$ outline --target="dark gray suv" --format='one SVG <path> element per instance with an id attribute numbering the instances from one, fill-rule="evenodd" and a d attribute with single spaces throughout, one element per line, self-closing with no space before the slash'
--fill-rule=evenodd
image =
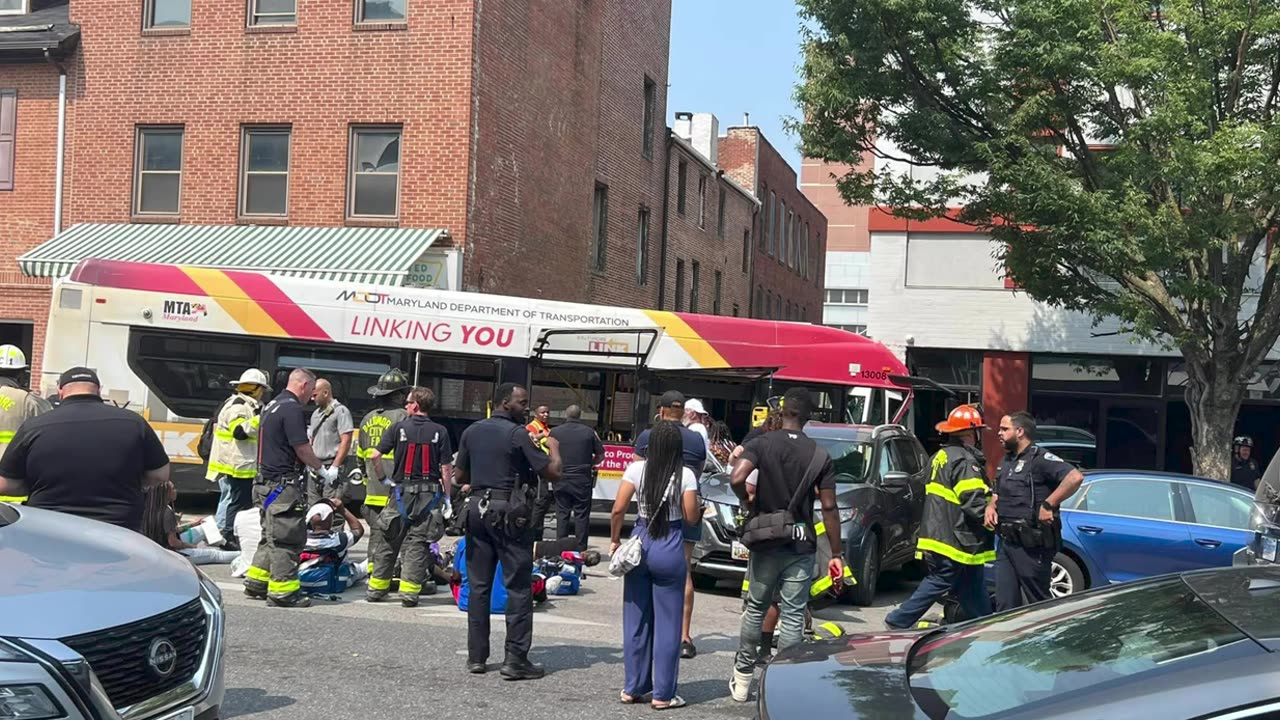
<path id="1" fill-rule="evenodd" d="M 874 600 L 879 572 L 896 569 L 913 560 L 930 464 L 922 445 L 903 425 L 879 426 L 809 423 L 803 431 L 829 453 L 835 465 L 841 536 L 845 558 L 858 583 L 848 592 L 852 603 L 866 607 Z M 749 551 L 736 540 L 733 531 L 738 503 L 730 488 L 727 469 L 703 475 L 700 488 L 705 504 L 702 538 L 694 549 L 692 570 L 695 581 L 724 580 L 741 581 L 745 576 Z"/>

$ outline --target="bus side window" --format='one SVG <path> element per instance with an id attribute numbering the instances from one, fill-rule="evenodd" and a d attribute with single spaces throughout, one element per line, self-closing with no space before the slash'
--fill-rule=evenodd
<path id="1" fill-rule="evenodd" d="M 162 332 L 141 328 L 132 328 L 129 346 L 129 365 L 167 409 L 182 417 L 195 418 L 203 417 L 227 397 L 234 382 L 245 369 L 258 366 L 259 344 L 256 340 L 211 334 L 188 335 L 167 330 Z"/>

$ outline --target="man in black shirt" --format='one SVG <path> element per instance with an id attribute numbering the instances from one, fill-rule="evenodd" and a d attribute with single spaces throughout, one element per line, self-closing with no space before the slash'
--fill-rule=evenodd
<path id="1" fill-rule="evenodd" d="M 835 475 L 832 462 L 826 452 L 802 432 L 814 406 L 809 392 L 797 387 L 785 393 L 781 412 L 782 428 L 750 441 L 733 469 L 730 486 L 753 517 L 787 510 L 799 493 L 791 538 L 751 547 L 747 577 L 747 591 L 739 647 L 729 688 L 734 701 L 746 702 L 758 654 L 763 620 L 777 590 L 780 600 L 779 650 L 802 642 L 804 619 L 815 560 L 817 534 L 814 529 L 812 495 L 815 491 L 820 500 L 831 553 L 828 572 L 837 583 L 844 573 L 835 490 Z M 758 467 L 758 479 L 753 491 L 747 484 L 748 476 Z M 820 467 L 816 475 L 809 468 Z"/>
<path id="2" fill-rule="evenodd" d="M 1244 435 L 1233 438 L 1233 459 L 1230 482 L 1251 492 L 1255 492 L 1262 474 L 1258 461 L 1252 457 L 1254 442 L 1252 437 Z"/>
<path id="3" fill-rule="evenodd" d="M 581 408 L 577 405 L 571 405 L 565 409 L 566 422 L 552 430 L 550 436 L 558 441 L 563 467 L 562 479 L 555 484 L 555 499 L 557 511 L 557 539 L 575 536 L 579 551 L 586 551 L 593 482 L 592 471 L 604 460 L 604 448 L 597 433 L 581 422 Z"/>
<path id="4" fill-rule="evenodd" d="M 532 592 L 533 533 L 531 527 L 531 491 L 536 489 L 537 476 L 552 481 L 560 479 L 562 467 L 558 441 L 553 437 L 547 437 L 547 453 L 535 446 L 525 427 L 528 411 L 528 393 L 523 387 L 507 382 L 496 388 L 492 417 L 467 427 L 460 439 L 454 467 L 459 483 L 470 486 L 471 492 L 465 510 L 465 557 L 470 590 L 468 610 L 468 672 L 486 673 L 489 653 L 490 596 L 496 566 L 500 560 L 504 571 L 502 580 L 507 591 L 505 655 L 501 673 L 508 680 L 537 679 L 544 675 L 543 669 L 527 659 L 532 637 Z"/>
<path id="5" fill-rule="evenodd" d="M 427 582 L 430 566 L 430 544 L 439 540 L 444 533 L 443 501 L 451 491 L 453 450 L 448 431 L 427 416 L 434 403 L 434 392 L 428 388 L 416 388 L 410 393 L 406 407 L 408 416 L 392 425 L 382 436 L 369 461 L 375 476 L 370 482 L 384 482 L 382 458 L 394 451 L 394 473 L 390 499 L 371 530 L 384 538 L 373 558 L 374 569 L 368 583 L 367 599 L 374 603 L 386 596 L 394 573 L 396 557 L 404 547 L 399 591 L 403 607 L 417 607 L 421 593 L 432 594 L 436 591 L 434 582 Z"/>
<path id="6" fill-rule="evenodd" d="M 298 573 L 299 555 L 307 541 L 306 512 L 307 508 L 304 467 L 309 467 L 326 482 L 332 484 L 338 475 L 338 468 L 323 465 L 314 453 L 308 437 L 308 421 L 302 404 L 313 396 L 316 380 L 315 374 L 303 367 L 290 372 L 286 388 L 262 409 L 259 431 L 259 472 L 253 487 L 254 502 L 260 509 L 262 536 L 244 583 L 246 596 L 266 599 L 270 605 L 281 607 L 308 607 L 311 601 L 302 593 Z"/>
<path id="7" fill-rule="evenodd" d="M 78 366 L 63 373 L 59 380 L 60 405 L 51 411 L 28 419 L 19 427 L 0 463 L 0 496 L 18 492 L 7 487 L 21 485 L 30 491 L 26 506 L 58 511 L 98 520 L 141 532 L 144 502 L 143 488 L 161 484 L 169 480 L 169 458 L 154 431 L 139 414 L 102 402 L 99 379 L 93 370 Z"/>

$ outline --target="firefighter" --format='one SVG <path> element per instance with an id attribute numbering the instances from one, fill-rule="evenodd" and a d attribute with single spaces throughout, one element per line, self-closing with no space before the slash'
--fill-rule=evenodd
<path id="1" fill-rule="evenodd" d="M 433 406 L 434 394 L 429 388 L 415 388 L 410 392 L 406 408 L 407 416 L 383 433 L 377 447 L 372 451 L 370 464 L 373 474 L 369 484 L 384 484 L 388 479 L 383 476 L 383 455 L 394 455 L 394 471 L 389 503 L 384 507 L 376 525 L 371 526 L 372 532 L 383 535 L 374 559 L 374 570 L 369 582 L 367 599 L 372 602 L 380 601 L 387 594 L 397 558 L 403 546 L 402 568 L 399 589 L 402 606 L 409 608 L 417 607 L 420 594 L 435 593 L 435 582 L 428 582 L 430 566 L 430 544 L 444 536 L 445 521 L 442 509 L 451 490 L 453 449 L 447 429 L 431 420 L 428 415 Z"/>
<path id="2" fill-rule="evenodd" d="M 262 400 L 268 389 L 268 378 L 262 370 L 250 368 L 244 371 L 234 386 L 234 394 L 220 406 L 214 424 L 206 480 L 219 483 L 220 497 L 215 515 L 218 529 L 226 540 L 222 549 L 239 550 L 238 542 L 234 537 L 234 521 L 237 513 L 251 506 L 252 485 L 257 472 L 257 441 Z"/>
<path id="3" fill-rule="evenodd" d="M 29 384 L 29 375 L 25 354 L 17 346 L 0 344 L 0 456 L 1 458 L 17 430 L 26 419 L 49 412 L 52 408 L 49 402 L 26 389 Z M 25 491 L 9 491 L 16 493 L 11 495 L 0 495 L 0 502 L 23 502 L 27 499 Z"/>
<path id="4" fill-rule="evenodd" d="M 364 477 L 368 479 L 378 477 L 392 477 L 394 470 L 394 453 L 383 453 L 381 473 L 374 475 L 372 464 L 372 454 L 386 431 L 393 425 L 406 417 L 405 405 L 410 383 L 405 373 L 393 368 L 382 375 L 376 384 L 368 388 L 368 394 L 374 398 L 377 406 L 362 418 L 358 430 L 356 456 L 364 465 Z M 366 494 L 363 504 L 362 515 L 371 529 L 367 554 L 366 570 L 370 577 L 369 590 L 389 590 L 389 586 L 378 588 L 373 583 L 373 559 L 377 554 L 382 541 L 381 533 L 371 532 L 377 525 L 380 513 L 388 502 L 387 486 L 375 481 L 366 481 Z"/>
<path id="5" fill-rule="evenodd" d="M 289 376 L 287 387 L 263 409 L 259 430 L 259 472 L 253 488 L 254 503 L 261 508 L 262 537 L 245 580 L 245 594 L 254 598 L 265 598 L 270 605 L 281 607 L 310 607 L 310 600 L 302 592 L 298 574 L 299 556 L 307 540 L 306 494 L 304 467 L 309 467 L 327 482 L 332 483 L 338 476 L 337 468 L 323 465 L 313 452 L 307 433 L 307 421 L 302 404 L 312 397 L 316 380 L 314 372 L 298 367 Z"/>
<path id="6" fill-rule="evenodd" d="M 933 457 L 917 547 L 927 565 L 928 574 L 909 598 L 884 620 L 888 629 L 904 629 L 914 626 L 933 604 L 953 592 L 967 617 L 976 618 L 990 614 L 990 600 L 985 586 L 984 564 L 995 560 L 993 530 L 983 524 L 990 489 L 985 478 L 985 458 L 976 446 L 979 431 L 986 427 L 978 410 L 971 405 L 959 405 L 936 428 L 945 438 L 945 444 Z"/>

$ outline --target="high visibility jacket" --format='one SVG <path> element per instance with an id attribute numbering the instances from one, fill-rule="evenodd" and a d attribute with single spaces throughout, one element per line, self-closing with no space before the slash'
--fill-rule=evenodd
<path id="1" fill-rule="evenodd" d="M 976 449 L 957 443 L 944 446 L 934 455 L 931 465 L 931 476 L 927 486 L 922 520 L 917 548 L 921 552 L 933 552 L 965 565 L 981 565 L 995 560 L 993 532 L 984 527 L 985 508 L 990 489 L 985 479 L 985 460 Z"/>
<path id="2" fill-rule="evenodd" d="M 46 400 L 21 388 L 8 384 L 0 385 L 0 457 L 2 457 L 18 429 L 26 419 L 48 412 L 53 408 Z M 24 502 L 28 497 L 24 494 L 0 495 L 0 502 Z"/>
<path id="3" fill-rule="evenodd" d="M 212 481 L 223 475 L 238 479 L 252 479 L 257 475 L 258 431 L 260 420 L 261 403 L 249 395 L 237 393 L 221 406 L 214 428 L 214 435 L 206 478 Z M 236 428 L 243 428 L 246 439 L 236 437 Z"/>
<path id="4" fill-rule="evenodd" d="M 358 430 L 356 455 L 365 464 L 366 492 L 364 505 L 372 507 L 385 507 L 388 501 L 387 489 L 385 485 L 374 480 L 371 462 L 371 456 L 381 440 L 383 433 L 390 429 L 395 423 L 407 417 L 407 412 L 401 407 L 376 408 L 364 416 Z M 382 477 L 392 477 L 394 473 L 395 450 L 382 456 Z"/>

